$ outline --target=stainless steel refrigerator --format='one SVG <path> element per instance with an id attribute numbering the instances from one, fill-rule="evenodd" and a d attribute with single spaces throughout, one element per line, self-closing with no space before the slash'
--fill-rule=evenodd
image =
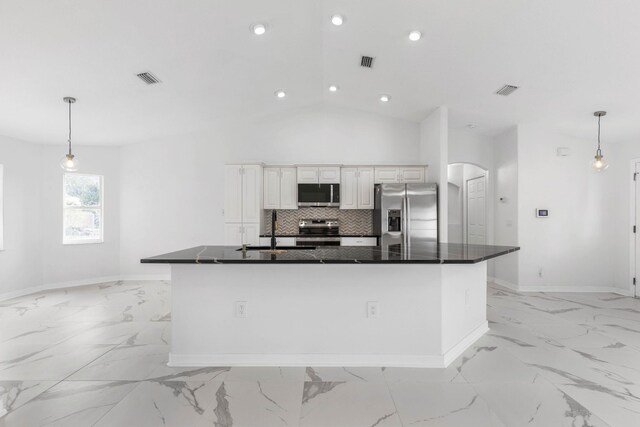
<path id="1" fill-rule="evenodd" d="M 412 245 L 421 244 L 436 244 L 438 240 L 438 198 L 437 183 L 425 183 L 423 184 L 379 184 L 375 185 L 374 226 L 374 232 L 381 236 L 380 240 L 382 248 L 391 250 L 409 249 Z"/>

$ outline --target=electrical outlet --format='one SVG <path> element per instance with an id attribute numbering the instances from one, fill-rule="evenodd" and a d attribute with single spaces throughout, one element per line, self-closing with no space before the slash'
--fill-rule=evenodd
<path id="1" fill-rule="evenodd" d="M 367 302 L 367 317 L 370 318 L 378 318 L 379 316 L 379 303 L 376 301 L 371 301 Z"/>
<path id="2" fill-rule="evenodd" d="M 235 304 L 235 316 L 239 318 L 246 318 L 247 316 L 247 302 L 245 301 L 237 301 Z"/>

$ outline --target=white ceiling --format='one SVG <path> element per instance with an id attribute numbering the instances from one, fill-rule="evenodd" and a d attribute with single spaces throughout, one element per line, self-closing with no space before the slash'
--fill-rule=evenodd
<path id="1" fill-rule="evenodd" d="M 216 120 L 277 112 L 322 102 L 417 121 L 441 104 L 449 106 L 452 127 L 477 124 L 475 131 L 491 135 L 517 123 L 542 121 L 570 135 L 593 138 L 595 133 L 594 110 L 603 109 L 610 111 L 603 124 L 603 136 L 611 141 L 640 137 L 640 56 L 636 54 L 640 33 L 640 3 L 636 0 L 409 0 L 145 0 L 4 0 L 0 2 L 0 134 L 41 143 L 63 143 L 66 139 L 66 107 L 61 97 L 74 95 L 74 141 L 79 144 L 121 144 L 214 127 Z M 134 74 L 151 70 L 163 83 L 147 87 Z M 522 87 L 507 98 L 492 93 L 506 82 Z M 254 22 L 267 22 L 268 32 L 257 38 L 249 29 Z M 363 53 L 375 57 L 374 70 L 360 68 L 359 59 Z M 345 14 L 346 20 L 342 27 L 332 26 L 328 17 L 335 13 Z M 412 28 L 422 31 L 423 39 L 414 44 L 406 37 Z M 377 99 L 382 92 L 392 95 L 392 101 L 383 105 Z M 289 96 L 279 101 L 272 93 L 283 87 Z M 336 94 L 327 91 L 330 82 L 341 86 Z"/>

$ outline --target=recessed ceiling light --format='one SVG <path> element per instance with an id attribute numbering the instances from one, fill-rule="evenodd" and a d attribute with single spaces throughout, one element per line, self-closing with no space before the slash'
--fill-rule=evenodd
<path id="1" fill-rule="evenodd" d="M 286 92 L 283 90 L 278 90 L 273 94 L 278 98 L 284 98 L 286 96 Z"/>
<path id="2" fill-rule="evenodd" d="M 252 32 L 257 35 L 261 35 L 265 34 L 266 30 L 266 25 L 261 23 L 259 23 L 252 26 Z"/>
<path id="3" fill-rule="evenodd" d="M 329 91 L 332 92 L 337 92 L 339 90 L 339 86 L 335 85 L 330 85 L 329 87 Z"/>
<path id="4" fill-rule="evenodd" d="M 384 94 L 380 96 L 380 101 L 384 103 L 386 103 L 390 101 L 391 97 L 390 95 Z"/>
<path id="5" fill-rule="evenodd" d="M 409 36 L 408 36 L 411 41 L 417 41 L 421 39 L 422 35 L 420 31 L 414 30 L 409 33 Z"/>
<path id="6" fill-rule="evenodd" d="M 341 26 L 344 22 L 344 18 L 342 15 L 336 14 L 331 17 L 331 21 L 333 25 L 337 26 Z"/>

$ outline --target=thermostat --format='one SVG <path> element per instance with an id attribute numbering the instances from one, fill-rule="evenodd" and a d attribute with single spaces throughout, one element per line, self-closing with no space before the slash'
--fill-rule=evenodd
<path id="1" fill-rule="evenodd" d="M 536 217 L 541 218 L 545 218 L 549 217 L 549 210 L 547 209 L 536 209 Z"/>

